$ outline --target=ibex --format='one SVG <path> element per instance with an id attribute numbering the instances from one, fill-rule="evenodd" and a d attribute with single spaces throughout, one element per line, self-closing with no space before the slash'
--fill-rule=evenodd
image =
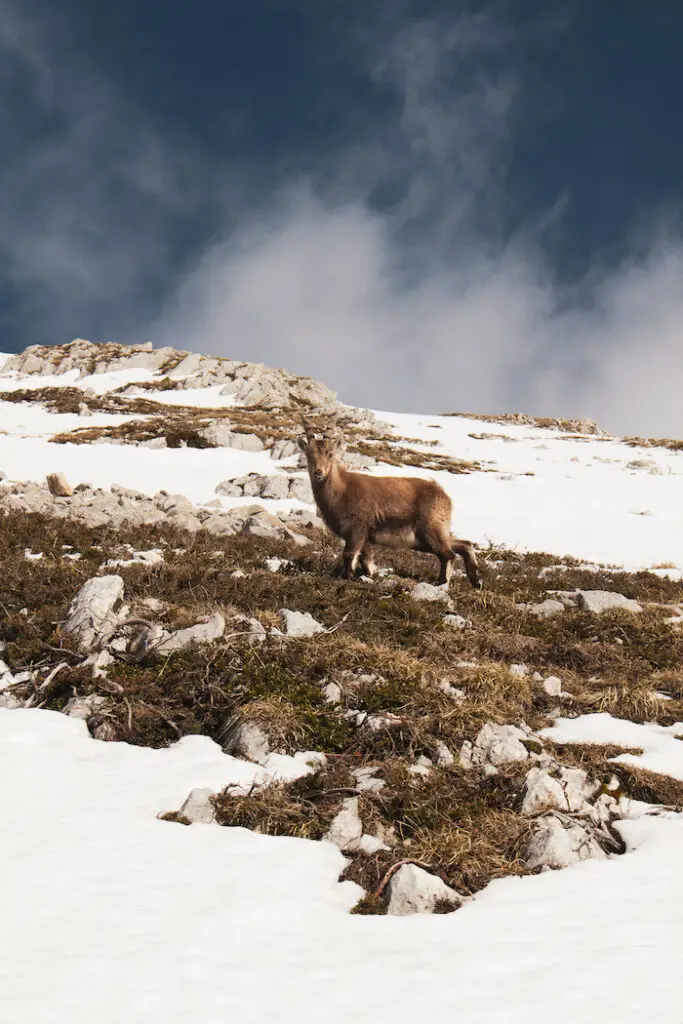
<path id="1" fill-rule="evenodd" d="M 440 563 L 440 584 L 447 584 L 451 577 L 456 556 L 461 555 L 470 584 L 478 589 L 482 586 L 472 542 L 453 538 L 450 532 L 452 505 L 450 497 L 435 481 L 418 478 L 371 476 L 346 470 L 339 462 L 344 443 L 335 422 L 325 429 L 316 431 L 307 420 L 303 420 L 304 434 L 298 442 L 307 459 L 308 470 L 316 504 L 327 527 L 344 541 L 342 576 L 349 579 L 354 573 L 371 576 L 375 570 L 372 555 L 372 545 L 403 547 L 436 555 Z"/>

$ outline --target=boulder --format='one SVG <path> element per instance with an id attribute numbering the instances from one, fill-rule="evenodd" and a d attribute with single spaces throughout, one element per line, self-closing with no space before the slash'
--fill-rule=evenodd
<path id="1" fill-rule="evenodd" d="M 526 863 L 529 868 L 560 869 L 590 858 L 599 859 L 606 859 L 606 854 L 588 830 L 577 823 L 566 828 L 560 819 L 552 814 L 539 820 L 539 826 L 529 843 L 526 856 Z"/>
<path id="2" fill-rule="evenodd" d="M 155 646 L 156 652 L 164 655 L 181 650 L 193 645 L 211 643 L 223 636 L 225 629 L 225 620 L 221 614 L 215 614 L 208 619 L 193 626 L 181 629 L 165 635 Z"/>
<path id="3" fill-rule="evenodd" d="M 451 610 L 455 607 L 453 602 L 449 595 L 447 586 L 435 586 L 428 583 L 425 582 L 417 584 L 410 592 L 410 598 L 415 601 L 420 602 L 432 602 L 441 603 Z"/>
<path id="4" fill-rule="evenodd" d="M 483 768 L 489 765 L 495 767 L 512 762 L 525 760 L 530 756 L 523 741 L 527 739 L 527 734 L 514 725 L 500 725 L 493 723 L 487 723 L 480 730 L 470 750 L 461 751 L 461 759 L 469 760 L 469 766 L 475 768 Z"/>
<path id="5" fill-rule="evenodd" d="M 89 651 L 105 636 L 113 631 L 119 622 L 117 612 L 123 600 L 124 586 L 123 579 L 117 575 L 107 575 L 90 579 L 85 583 L 71 603 L 67 613 L 67 618 L 62 628 L 64 632 L 74 635 L 78 641 L 79 647 L 84 651 Z"/>
<path id="6" fill-rule="evenodd" d="M 586 611 L 597 614 L 612 610 L 623 610 L 635 613 L 642 612 L 642 607 L 637 601 L 630 599 L 619 593 L 604 591 L 577 591 L 577 602 L 580 609 Z"/>
<path id="7" fill-rule="evenodd" d="M 439 878 L 414 864 L 404 864 L 392 877 L 388 887 L 389 899 L 387 914 L 394 916 L 405 916 L 417 913 L 432 913 L 439 902 L 446 902 L 454 906 L 461 906 L 463 897 Z"/>
<path id="8" fill-rule="evenodd" d="M 216 795 L 213 791 L 207 788 L 193 788 L 177 813 L 192 823 L 210 824 L 215 822 L 215 807 L 213 801 Z"/>
<path id="9" fill-rule="evenodd" d="M 335 845 L 342 851 L 356 849 L 363 833 L 363 827 L 359 812 L 359 801 L 357 797 L 350 797 L 343 801 L 342 808 L 332 821 L 329 829 L 324 838 Z"/>
<path id="10" fill-rule="evenodd" d="M 289 491 L 288 495 L 290 499 L 297 500 L 307 504 L 314 504 L 314 498 L 309 476 L 297 476 L 291 478 L 289 485 Z"/>
<path id="11" fill-rule="evenodd" d="M 308 613 L 303 613 L 286 609 L 282 609 L 280 613 L 283 623 L 284 632 L 287 636 L 305 638 L 317 635 L 325 631 L 325 627 L 318 622 Z"/>
<path id="12" fill-rule="evenodd" d="M 443 623 L 453 629 L 460 630 L 472 628 L 472 621 L 458 614 L 448 614 L 443 617 Z"/>
<path id="13" fill-rule="evenodd" d="M 71 497 L 74 493 L 73 489 L 66 479 L 63 473 L 51 473 L 46 478 L 48 487 L 51 494 L 56 497 Z"/>
<path id="14" fill-rule="evenodd" d="M 228 722 L 223 734 L 222 745 L 224 752 L 235 757 L 262 764 L 268 756 L 270 749 L 270 743 L 268 737 L 256 722 L 235 720 Z"/>

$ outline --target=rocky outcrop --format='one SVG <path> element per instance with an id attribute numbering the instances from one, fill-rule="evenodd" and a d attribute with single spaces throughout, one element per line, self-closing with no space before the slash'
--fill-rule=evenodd
<path id="1" fill-rule="evenodd" d="M 374 414 L 367 410 L 355 409 L 339 403 L 334 392 L 325 385 L 312 379 L 260 364 L 202 355 L 168 347 L 155 349 L 150 343 L 126 345 L 117 343 L 93 343 L 80 338 L 68 344 L 51 346 L 34 345 L 9 358 L 0 369 L 4 373 L 23 375 L 58 376 L 76 370 L 81 377 L 124 369 L 139 369 L 167 375 L 173 387 L 180 390 L 200 388 L 224 384 L 221 395 L 229 395 L 242 407 L 268 411 L 283 409 L 309 410 L 325 414 L 336 412 L 342 420 L 362 427 L 375 424 Z"/>

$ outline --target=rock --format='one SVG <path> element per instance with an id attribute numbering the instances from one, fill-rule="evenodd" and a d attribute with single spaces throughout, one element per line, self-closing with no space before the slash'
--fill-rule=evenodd
<path id="1" fill-rule="evenodd" d="M 186 511 L 178 510 L 170 513 L 167 518 L 168 524 L 181 531 L 189 532 L 193 534 L 198 532 L 202 527 L 200 520 L 194 515 Z"/>
<path id="2" fill-rule="evenodd" d="M 371 856 L 381 851 L 387 851 L 391 848 L 382 840 L 377 837 L 367 834 L 363 834 L 357 843 L 354 849 L 358 852 L 366 855 Z"/>
<path id="3" fill-rule="evenodd" d="M 71 698 L 63 708 L 63 713 L 67 714 L 68 716 L 86 721 L 108 704 L 108 698 L 100 695 L 92 694 L 85 696 L 76 696 Z"/>
<path id="4" fill-rule="evenodd" d="M 265 559 L 264 565 L 267 571 L 274 573 L 278 573 L 284 568 L 288 568 L 293 565 L 292 561 L 288 559 L 281 559 L 276 557 Z"/>
<path id="5" fill-rule="evenodd" d="M 236 481 L 223 481 L 216 486 L 215 493 L 219 495 L 231 497 L 238 497 L 243 495 L 243 487 L 239 485 Z"/>
<path id="6" fill-rule="evenodd" d="M 264 481 L 259 495 L 265 499 L 276 500 L 283 500 L 288 498 L 290 488 L 289 479 L 284 475 L 265 477 Z"/>
<path id="7" fill-rule="evenodd" d="M 553 815 L 540 820 L 538 829 L 530 841 L 527 852 L 526 863 L 529 868 L 560 869 L 586 859 L 606 859 L 606 855 L 596 841 L 585 828 L 578 824 L 565 828 L 560 820 Z"/>
<path id="8" fill-rule="evenodd" d="M 386 780 L 377 777 L 378 772 L 381 770 L 379 766 L 367 766 L 353 770 L 352 773 L 356 781 L 356 787 L 360 792 L 379 793 L 386 785 Z"/>
<path id="9" fill-rule="evenodd" d="M 131 489 L 119 484 L 113 483 L 110 487 L 110 493 L 133 500 L 144 500 L 147 496 L 143 493 L 137 490 Z"/>
<path id="10" fill-rule="evenodd" d="M 318 622 L 308 613 L 303 613 L 286 609 L 282 609 L 280 613 L 283 623 L 283 628 L 286 635 L 292 637 L 311 637 L 319 634 L 325 631 L 325 627 Z"/>
<path id="11" fill-rule="evenodd" d="M 246 759 L 255 763 L 264 763 L 270 751 L 269 738 L 256 722 L 248 721 L 240 721 L 229 722 L 224 734 L 222 745 L 225 753 L 239 758 Z"/>
<path id="12" fill-rule="evenodd" d="M 535 604 L 521 605 L 523 609 L 540 618 L 550 618 L 562 613 L 565 611 L 565 606 L 561 601 L 549 598 L 539 603 Z"/>
<path id="13" fill-rule="evenodd" d="M 447 587 L 437 586 L 424 582 L 416 585 L 410 592 L 410 598 L 415 601 L 422 602 L 433 602 L 442 603 L 447 606 L 450 610 L 454 608 L 454 603 L 448 593 Z"/>
<path id="14" fill-rule="evenodd" d="M 492 723 L 487 723 L 481 728 L 471 749 L 471 766 L 482 768 L 487 765 L 497 766 L 516 761 L 526 760 L 530 755 L 523 741 L 527 739 L 527 734 L 514 725 L 500 725 Z M 467 752 L 461 751 L 461 756 L 467 760 Z"/>
<path id="15" fill-rule="evenodd" d="M 244 627 L 244 632 L 248 634 L 250 638 L 257 642 L 261 642 L 265 640 L 268 634 L 266 629 L 258 619 L 239 614 L 234 617 L 233 621 L 238 624 Z"/>
<path id="16" fill-rule="evenodd" d="M 215 809 L 213 801 L 216 795 L 213 791 L 207 788 L 193 788 L 177 813 L 192 823 L 210 824 L 215 822 Z"/>
<path id="17" fill-rule="evenodd" d="M 206 620 L 189 627 L 164 635 L 163 639 L 155 645 L 156 652 L 165 655 L 194 645 L 213 642 L 221 637 L 225 631 L 225 619 L 218 612 Z"/>
<path id="18" fill-rule="evenodd" d="M 298 476 L 292 477 L 289 486 L 289 493 L 288 495 L 290 499 L 297 500 L 307 504 L 314 504 L 314 497 L 309 477 Z"/>
<path id="19" fill-rule="evenodd" d="M 439 878 L 414 864 L 404 864 L 391 878 L 388 888 L 389 895 L 388 914 L 394 916 L 405 916 L 417 913 L 432 913 L 437 903 L 444 901 L 459 907 L 463 901 L 463 897 Z"/>
<path id="20" fill-rule="evenodd" d="M 176 512 L 192 512 L 194 507 L 191 501 L 185 496 L 181 494 L 160 494 L 160 497 L 155 498 L 158 508 L 163 512 L 169 514 Z"/>
<path id="21" fill-rule="evenodd" d="M 118 739 L 116 728 L 111 721 L 106 720 L 94 725 L 90 730 L 92 737 L 97 740 L 104 742 L 114 742 Z"/>
<path id="22" fill-rule="evenodd" d="M 51 494 L 56 497 L 69 497 L 73 496 L 73 490 L 62 473 L 51 473 L 46 478 L 48 487 Z"/>
<path id="23" fill-rule="evenodd" d="M 455 756 L 443 741 L 439 740 L 435 746 L 435 756 L 436 764 L 440 767 L 452 767 L 455 763 Z"/>
<path id="24" fill-rule="evenodd" d="M 539 767 L 534 767 L 529 770 L 526 777 L 521 812 L 525 816 L 537 816 L 553 810 L 569 810 L 564 791 L 559 781 Z"/>
<path id="25" fill-rule="evenodd" d="M 66 621 L 62 627 L 64 632 L 75 635 L 82 651 L 90 651 L 99 640 L 115 629 L 118 623 L 117 611 L 123 600 L 124 586 L 123 579 L 117 575 L 106 575 L 88 580 L 80 590 L 69 606 Z"/>
<path id="26" fill-rule="evenodd" d="M 562 683 L 560 678 L 556 676 L 549 676 L 542 681 L 542 687 L 546 694 L 553 697 L 558 697 L 562 696 Z"/>
<path id="27" fill-rule="evenodd" d="M 443 623 L 453 629 L 460 630 L 472 628 L 472 624 L 471 620 L 467 619 L 460 615 L 456 614 L 448 614 L 443 617 Z"/>
<path id="28" fill-rule="evenodd" d="M 342 851 L 357 849 L 363 832 L 362 822 L 358 812 L 359 802 L 357 797 L 345 798 L 342 804 L 342 808 L 331 822 L 330 828 L 324 838 L 335 845 Z"/>
<path id="29" fill-rule="evenodd" d="M 522 664 L 511 664 L 509 667 L 509 672 L 512 677 L 521 679 L 528 676 L 529 671 L 526 665 Z"/>
<path id="30" fill-rule="evenodd" d="M 324 693 L 326 703 L 337 704 L 341 702 L 343 694 L 340 686 L 335 682 L 328 682 L 323 688 L 323 695 Z"/>
<path id="31" fill-rule="evenodd" d="M 288 439 L 279 439 L 274 442 L 270 454 L 272 459 L 275 461 L 290 459 L 294 456 L 298 456 L 299 450 L 296 442 Z"/>
<path id="32" fill-rule="evenodd" d="M 592 613 L 599 614 L 611 610 L 623 610 L 635 613 L 642 612 L 642 607 L 637 601 L 629 599 L 622 594 L 605 591 L 577 591 L 577 600 L 579 608 Z"/>
<path id="33" fill-rule="evenodd" d="M 343 455 L 341 461 L 344 467 L 354 471 L 372 468 L 378 464 L 376 457 L 365 455 L 360 453 L 346 451 Z"/>
<path id="34" fill-rule="evenodd" d="M 264 510 L 252 515 L 247 519 L 242 528 L 242 532 L 250 535 L 268 539 L 282 539 L 287 537 L 291 537 L 291 533 L 277 517 Z"/>

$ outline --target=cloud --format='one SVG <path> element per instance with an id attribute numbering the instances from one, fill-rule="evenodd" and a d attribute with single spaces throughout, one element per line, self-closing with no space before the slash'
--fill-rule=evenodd
<path id="1" fill-rule="evenodd" d="M 170 138 L 45 23 L 0 0 L 0 109 L 8 156 L 0 170 L 0 257 L 9 269 L 10 292 L 2 327 L 16 332 L 17 345 L 68 340 L 77 335 L 105 340 L 146 340 L 267 363 L 326 380 L 348 402 L 380 408 L 415 411 L 526 411 L 544 415 L 591 416 L 617 432 L 681 435 L 677 398 L 683 384 L 681 275 L 683 252 L 678 236 L 654 229 L 628 246 L 633 254 L 614 269 L 594 267 L 572 289 L 558 281 L 546 256 L 545 231 L 562 232 L 562 203 L 512 237 L 506 230 L 506 176 L 518 122 L 531 114 L 523 76 L 524 37 L 493 16 L 403 20 L 350 40 L 368 88 L 367 117 L 355 112 L 353 141 L 321 156 L 315 172 L 274 167 L 270 194 L 255 195 L 247 168 L 235 160 L 229 167 L 177 134 Z"/>

